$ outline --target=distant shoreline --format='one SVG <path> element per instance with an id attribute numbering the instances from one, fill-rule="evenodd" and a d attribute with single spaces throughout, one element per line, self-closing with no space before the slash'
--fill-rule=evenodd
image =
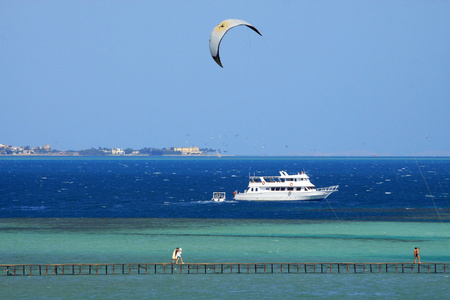
<path id="1" fill-rule="evenodd" d="M 386 156 L 380 155 L 376 156 L 352 155 L 335 155 L 337 156 L 329 155 L 318 155 L 314 156 L 310 155 L 261 155 L 257 154 L 251 155 L 238 155 L 222 154 L 218 156 L 214 154 L 188 155 L 174 155 L 176 154 L 165 155 L 134 154 L 106 155 L 91 155 L 69 154 L 0 154 L 0 158 L 7 157 L 14 157 L 18 158 L 23 157 L 75 157 L 79 158 L 86 157 L 109 157 L 119 158 L 130 157 L 174 157 L 199 158 L 206 157 L 204 158 L 218 157 L 216 158 L 225 157 L 239 157 L 272 158 L 318 158 L 316 159 L 325 158 L 371 158 L 375 159 L 398 158 L 408 158 L 412 159 L 417 158 L 431 158 L 450 159 L 450 156 Z"/>
<path id="2" fill-rule="evenodd" d="M 217 155 L 213 154 L 190 155 L 177 155 L 173 154 L 167 155 L 160 155 L 138 154 L 131 154 L 109 155 L 91 155 L 69 154 L 0 154 L 0 157 L 163 157 L 161 156 L 168 157 L 217 157 Z M 235 156 L 233 155 L 220 155 L 223 156 Z"/>

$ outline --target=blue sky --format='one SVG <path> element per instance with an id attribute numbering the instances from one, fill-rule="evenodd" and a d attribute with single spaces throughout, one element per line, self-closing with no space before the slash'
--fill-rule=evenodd
<path id="1" fill-rule="evenodd" d="M 101 146 L 139 149 L 145 147 L 195 146 L 219 149 L 230 154 L 245 155 L 450 155 L 450 1 L 100 1 L 4 1 L 0 1 L 0 143 L 25 146 L 49 145 L 60 150 L 75 150 Z M 230 30 L 221 43 L 220 54 L 224 69 L 220 68 L 210 56 L 208 42 L 212 28 L 227 18 L 243 19 L 255 26 L 263 37 L 243 26 Z"/>

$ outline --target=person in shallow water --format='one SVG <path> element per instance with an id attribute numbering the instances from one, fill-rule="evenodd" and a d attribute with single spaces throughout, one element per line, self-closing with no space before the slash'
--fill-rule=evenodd
<path id="1" fill-rule="evenodd" d="M 177 254 L 179 250 L 178 246 L 173 252 L 172 257 L 172 263 L 174 263 L 177 258 Z"/>
<path id="2" fill-rule="evenodd" d="M 414 255 L 415 259 L 414 262 L 415 264 L 418 257 L 419 261 L 417 262 L 421 263 L 420 260 L 419 252 L 420 248 L 416 247 L 414 251 Z"/>
<path id="3" fill-rule="evenodd" d="M 181 256 L 182 250 L 182 248 L 179 248 L 176 254 L 177 257 L 176 262 L 178 265 L 178 261 L 181 260 L 181 263 L 184 264 L 184 263 Z"/>

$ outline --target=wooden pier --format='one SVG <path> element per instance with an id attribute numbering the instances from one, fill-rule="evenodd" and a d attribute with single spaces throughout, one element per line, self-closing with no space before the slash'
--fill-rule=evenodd
<path id="1" fill-rule="evenodd" d="M 0 276 L 44 276 L 67 275 L 129 275 L 182 274 L 350 274 L 383 273 L 409 274 L 414 273 L 426 274 L 447 273 L 450 263 L 426 263 L 418 264 L 401 262 L 403 263 L 190 263 L 182 264 L 160 263 L 96 264 L 0 264 Z"/>

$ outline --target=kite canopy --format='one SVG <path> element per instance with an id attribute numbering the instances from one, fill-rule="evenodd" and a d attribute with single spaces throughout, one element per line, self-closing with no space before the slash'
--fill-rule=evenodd
<path id="1" fill-rule="evenodd" d="M 228 30 L 232 28 L 237 26 L 244 25 L 252 29 L 261 36 L 260 32 L 253 26 L 247 22 L 242 20 L 234 19 L 228 19 L 223 21 L 214 28 L 212 32 L 210 37 L 209 44 L 211 55 L 216 62 L 219 66 L 223 67 L 220 60 L 219 53 L 219 48 L 221 40 Z"/>

